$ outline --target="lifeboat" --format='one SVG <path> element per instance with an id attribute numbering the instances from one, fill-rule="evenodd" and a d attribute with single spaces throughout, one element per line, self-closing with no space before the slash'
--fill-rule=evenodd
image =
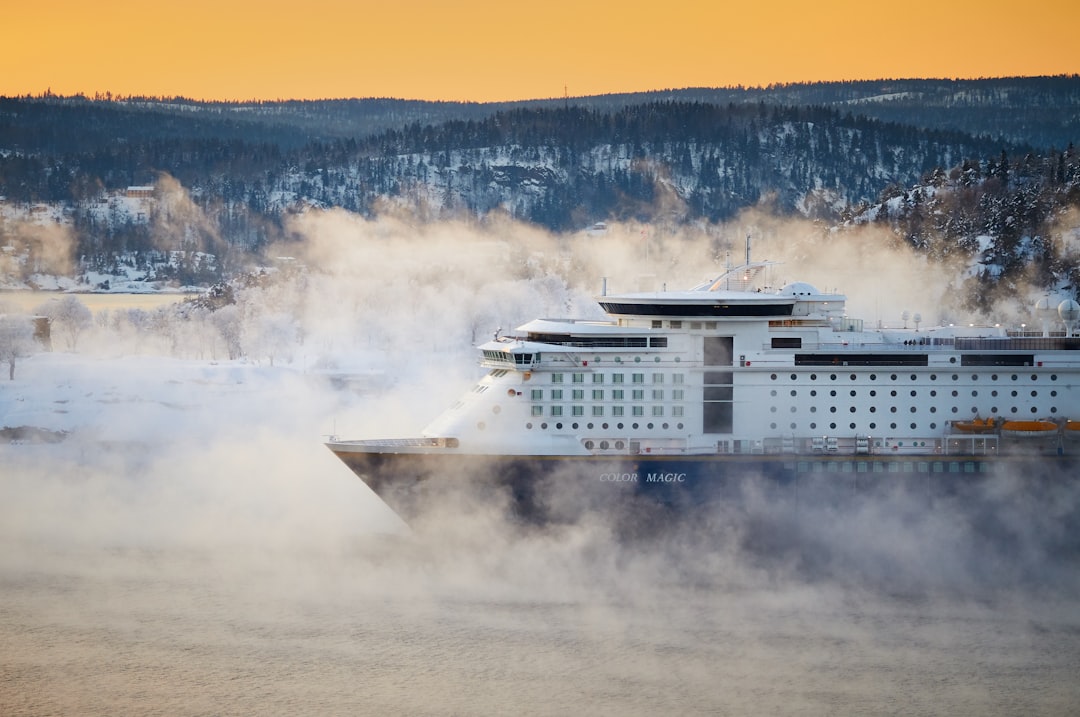
<path id="1" fill-rule="evenodd" d="M 1034 438 L 1050 436 L 1058 430 L 1058 425 L 1052 421 L 1038 420 L 1031 421 L 1007 421 L 1001 425 L 1001 435 L 1020 438 Z"/>
<path id="2" fill-rule="evenodd" d="M 1065 437 L 1076 440 L 1080 440 L 1080 421 L 1074 420 L 1067 420 L 1064 426 L 1064 433 Z"/>
<path id="3" fill-rule="evenodd" d="M 994 431 L 996 425 L 993 419 L 989 418 L 984 419 L 974 418 L 973 420 L 967 421 L 953 421 L 952 425 L 954 429 L 960 432 L 977 434 L 982 433 L 989 433 Z"/>

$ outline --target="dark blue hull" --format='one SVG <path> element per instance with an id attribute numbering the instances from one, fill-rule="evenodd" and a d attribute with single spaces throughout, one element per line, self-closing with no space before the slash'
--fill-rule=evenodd
<path id="1" fill-rule="evenodd" d="M 782 506 L 833 504 L 875 496 L 903 495 L 932 502 L 977 494 L 988 481 L 1015 480 L 1036 490 L 1074 480 L 1080 466 L 1075 456 L 903 456 L 891 455 L 835 456 L 831 455 L 671 456 L 645 455 L 618 457 L 478 456 L 438 453 L 389 453 L 334 451 L 404 520 L 411 522 L 434 510 L 467 510 L 480 505 L 508 511 L 524 520 L 538 523 L 572 521 L 589 512 L 660 507 L 667 514 L 706 509 L 713 504 L 749 501 Z"/>

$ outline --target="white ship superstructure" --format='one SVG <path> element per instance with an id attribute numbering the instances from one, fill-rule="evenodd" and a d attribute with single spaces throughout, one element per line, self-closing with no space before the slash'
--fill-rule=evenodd
<path id="1" fill-rule="evenodd" d="M 496 458 L 557 458 L 604 461 L 635 467 L 642 458 L 661 476 L 665 460 L 679 476 L 692 464 L 696 481 L 705 481 L 734 458 L 805 457 L 807 461 L 836 456 L 865 457 L 868 461 L 852 470 L 885 470 L 871 461 L 905 457 L 970 457 L 981 462 L 1011 453 L 1063 456 L 1080 450 L 1080 338 L 1075 335 L 1080 309 L 1071 299 L 1043 307 L 1044 329 L 1033 332 L 995 327 L 921 326 L 917 316 L 902 328 L 869 327 L 845 314 L 846 298 L 798 281 L 773 290 L 766 281 L 772 263 L 748 263 L 689 291 L 635 293 L 598 297 L 607 320 L 537 319 L 479 347 L 487 374 L 457 403 L 431 423 L 418 439 L 399 441 L 335 441 L 329 447 L 369 479 L 375 469 L 365 456 L 424 455 Z M 958 470 L 943 462 L 922 470 Z M 395 470 L 381 459 L 379 471 Z"/>

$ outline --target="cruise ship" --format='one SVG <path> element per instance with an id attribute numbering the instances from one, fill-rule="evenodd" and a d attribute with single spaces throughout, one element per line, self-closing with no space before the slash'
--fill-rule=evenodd
<path id="1" fill-rule="evenodd" d="M 668 506 L 700 505 L 751 489 L 765 496 L 808 496 L 815 490 L 858 492 L 904 485 L 938 495 L 1004 470 L 1067 477 L 1080 465 L 1080 306 L 1073 300 L 1039 302 L 1036 327 L 923 326 L 919 315 L 906 317 L 903 327 L 869 326 L 845 313 L 846 296 L 823 292 L 805 282 L 769 286 L 778 264 L 751 261 L 748 246 L 745 263 L 691 290 L 600 295 L 604 320 L 535 319 L 478 347 L 486 375 L 416 437 L 329 441 L 326 445 L 407 522 L 459 492 L 536 520 L 561 519 L 587 509 L 644 500 Z"/>

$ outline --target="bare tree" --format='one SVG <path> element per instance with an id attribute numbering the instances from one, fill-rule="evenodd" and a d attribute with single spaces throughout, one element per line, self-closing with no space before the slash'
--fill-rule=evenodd
<path id="1" fill-rule="evenodd" d="M 34 352 L 35 346 L 33 338 L 34 331 L 32 320 L 29 316 L 21 315 L 0 315 L 0 360 L 7 361 L 9 368 L 9 380 L 14 380 L 16 363 L 17 359 L 30 356 Z"/>
<path id="2" fill-rule="evenodd" d="M 52 325 L 58 329 L 64 337 L 68 350 L 76 351 L 78 340 L 84 331 L 93 326 L 93 314 L 76 296 L 68 295 L 60 299 L 52 299 L 38 306 L 35 313 L 48 317 Z"/>

